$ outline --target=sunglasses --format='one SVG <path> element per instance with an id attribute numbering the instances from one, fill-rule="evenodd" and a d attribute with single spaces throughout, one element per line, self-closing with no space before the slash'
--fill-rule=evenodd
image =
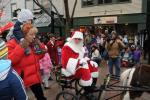
<path id="1" fill-rule="evenodd" d="M 75 38 L 75 40 L 81 40 L 83 39 Z"/>

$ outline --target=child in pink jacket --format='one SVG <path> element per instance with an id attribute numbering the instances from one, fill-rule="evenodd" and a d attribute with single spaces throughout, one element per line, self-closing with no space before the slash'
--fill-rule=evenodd
<path id="1" fill-rule="evenodd" d="M 49 89 L 49 85 L 48 80 L 50 76 L 50 70 L 52 66 L 52 63 L 50 57 L 48 53 L 45 53 L 45 56 L 39 61 L 40 65 L 40 69 L 42 74 L 44 86 L 45 89 Z"/>

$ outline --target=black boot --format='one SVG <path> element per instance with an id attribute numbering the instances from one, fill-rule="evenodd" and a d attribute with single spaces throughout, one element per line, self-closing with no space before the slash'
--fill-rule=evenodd
<path id="1" fill-rule="evenodd" d="M 84 95 L 86 98 L 86 100 L 97 100 L 95 96 L 94 96 L 92 92 L 94 90 L 92 88 L 94 87 L 88 86 L 86 87 L 84 87 L 84 92 L 85 90 Z"/>
<path id="2" fill-rule="evenodd" d="M 97 79 L 98 78 L 93 78 L 93 81 L 92 86 L 95 87 L 96 87 Z"/>

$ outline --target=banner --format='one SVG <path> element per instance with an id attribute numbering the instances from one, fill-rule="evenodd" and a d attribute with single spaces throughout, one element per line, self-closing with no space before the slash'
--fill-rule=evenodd
<path id="1" fill-rule="evenodd" d="M 110 17 L 95 17 L 94 20 L 94 24 L 113 24 L 117 23 L 117 16 L 112 16 Z"/>

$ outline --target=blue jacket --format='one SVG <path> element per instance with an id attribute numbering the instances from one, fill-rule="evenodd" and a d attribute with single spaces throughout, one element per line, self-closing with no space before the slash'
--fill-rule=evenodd
<path id="1" fill-rule="evenodd" d="M 19 41 L 24 37 L 23 34 L 21 27 L 22 24 L 24 24 L 18 21 L 17 20 L 14 26 L 13 34 L 15 38 Z"/>
<path id="2" fill-rule="evenodd" d="M 23 82 L 17 73 L 12 69 L 11 70 L 10 64 L 11 66 L 11 61 L 9 60 L 0 60 L 0 100 L 28 100 L 28 98 L 25 91 L 24 87 Z"/>

